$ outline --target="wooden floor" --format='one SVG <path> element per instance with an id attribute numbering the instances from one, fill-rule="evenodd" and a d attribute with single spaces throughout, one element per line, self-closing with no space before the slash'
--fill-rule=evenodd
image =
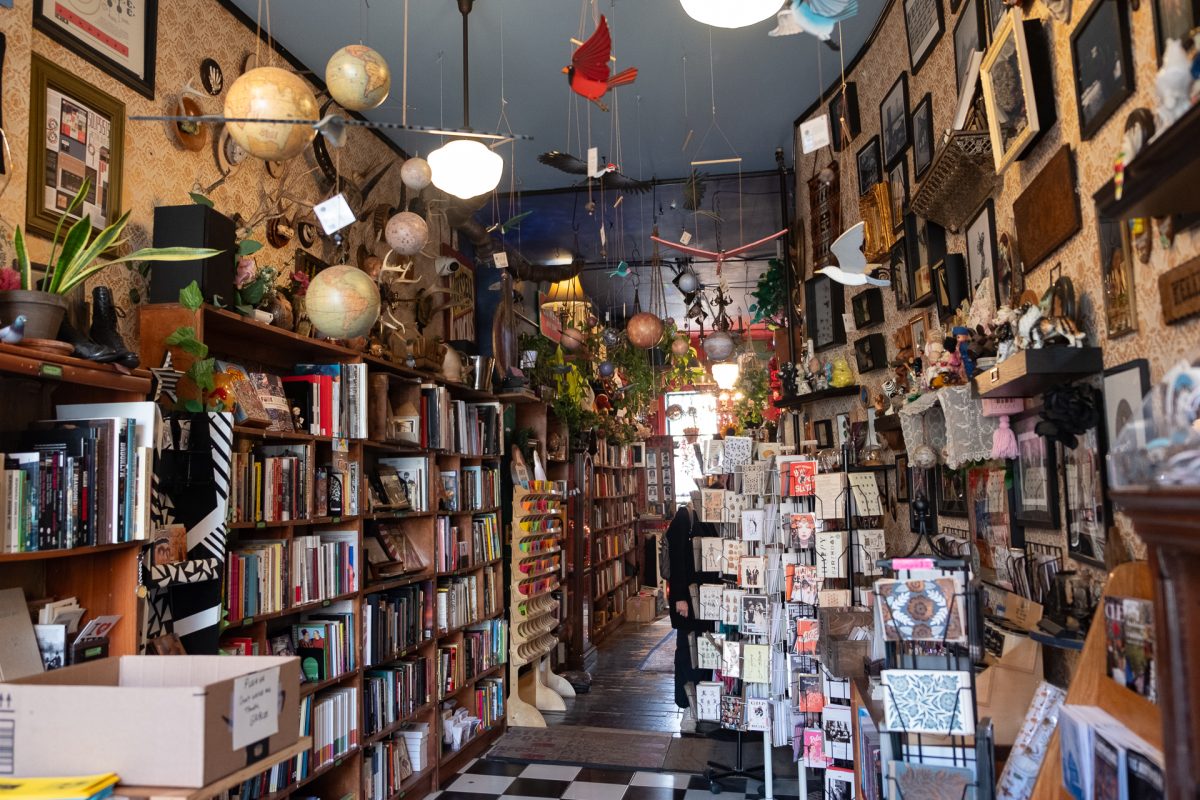
<path id="1" fill-rule="evenodd" d="M 641 671 L 639 667 L 654 648 L 672 630 L 667 616 L 654 623 L 646 624 L 627 622 L 607 637 L 596 649 L 594 661 L 587 667 L 593 678 L 590 692 L 578 695 L 574 700 L 567 700 L 566 712 L 542 712 L 548 725 L 572 725 L 674 733 L 678 733 L 681 714 L 674 702 L 673 674 L 669 673 Z M 666 646 L 674 652 L 673 638 Z"/>

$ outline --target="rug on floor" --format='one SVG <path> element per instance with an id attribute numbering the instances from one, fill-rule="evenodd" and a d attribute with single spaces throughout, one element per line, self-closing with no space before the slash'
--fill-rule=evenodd
<path id="1" fill-rule="evenodd" d="M 509 728 L 488 753 L 488 758 L 520 762 L 542 762 L 631 769 L 662 770 L 673 737 L 668 734 L 623 731 L 601 728 L 556 726 L 549 728 Z"/>
<path id="2" fill-rule="evenodd" d="M 737 742 L 694 736 L 686 736 L 672 739 L 663 767 L 665 771 L 703 774 L 707 769 L 707 762 L 712 761 L 732 767 L 736 764 Z M 797 778 L 796 764 L 792 762 L 790 748 L 773 748 L 773 772 L 777 778 Z M 743 747 L 743 764 L 745 768 L 763 766 L 761 734 L 751 734 L 755 739 L 746 741 Z"/>
<path id="3" fill-rule="evenodd" d="M 646 657 L 639 667 L 639 671 L 644 671 L 664 673 L 673 673 L 677 634 L 674 630 L 669 630 L 663 638 Z"/>

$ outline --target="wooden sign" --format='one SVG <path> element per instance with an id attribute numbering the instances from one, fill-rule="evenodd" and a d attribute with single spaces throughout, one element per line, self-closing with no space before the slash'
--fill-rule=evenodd
<path id="1" fill-rule="evenodd" d="M 1159 289 L 1164 323 L 1173 324 L 1200 313 L 1200 258 L 1196 258 L 1159 276 Z"/>
<path id="2" fill-rule="evenodd" d="M 1076 186 L 1073 161 L 1069 145 L 1063 145 L 1029 184 L 1013 204 L 1013 209 L 1018 251 L 1026 273 L 1032 271 L 1059 247 L 1073 237 L 1081 229 L 1081 217 Z"/>
<path id="3" fill-rule="evenodd" d="M 809 206 L 814 270 L 825 266 L 837 265 L 829 247 L 842 234 L 840 191 L 838 164 L 835 160 L 827 168 L 832 171 L 832 178 L 828 183 L 822 182 L 820 173 L 809 180 Z"/>

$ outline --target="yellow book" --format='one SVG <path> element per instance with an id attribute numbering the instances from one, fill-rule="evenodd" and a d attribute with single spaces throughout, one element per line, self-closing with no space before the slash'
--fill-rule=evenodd
<path id="1" fill-rule="evenodd" d="M 0 783 L 0 798 L 7 798 L 25 800 L 86 800 L 102 792 L 106 795 L 112 793 L 105 791 L 117 783 L 119 777 L 113 773 L 86 776 L 58 778 L 4 778 Z"/>

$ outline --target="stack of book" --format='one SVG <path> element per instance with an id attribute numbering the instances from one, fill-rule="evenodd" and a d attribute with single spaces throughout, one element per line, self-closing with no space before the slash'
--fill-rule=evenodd
<path id="1" fill-rule="evenodd" d="M 461 495 L 464 510 L 472 511 L 477 510 L 498 508 L 500 504 L 500 483 L 498 470 L 493 467 L 475 465 L 462 467 Z"/>
<path id="2" fill-rule="evenodd" d="M 363 769 L 367 787 L 366 800 L 386 800 L 396 794 L 405 780 L 411 776 L 414 772 L 407 741 L 402 737 L 386 739 L 365 749 Z"/>
<path id="3" fill-rule="evenodd" d="M 372 477 L 371 483 L 375 493 L 387 499 L 388 507 L 397 510 L 416 512 L 425 512 L 430 510 L 430 490 L 429 486 L 430 474 L 429 458 L 424 456 L 378 458 L 378 466 L 376 475 Z M 394 493 L 390 488 L 390 482 L 394 474 L 401 494 Z"/>
<path id="4" fill-rule="evenodd" d="M 1157 703 L 1157 674 L 1155 657 L 1153 601 L 1145 599 L 1106 596 L 1104 600 L 1107 661 L 1109 673 L 1114 681 Z"/>
<path id="5" fill-rule="evenodd" d="M 472 677 L 504 662 L 507 651 L 508 633 L 507 620 L 489 620 L 471 627 L 464 631 L 465 669 L 467 675 Z"/>
<path id="6" fill-rule="evenodd" d="M 504 680 L 500 676 L 481 680 L 475 688 L 475 716 L 480 719 L 482 728 L 487 729 L 492 727 L 505 717 L 505 707 Z"/>
<path id="7" fill-rule="evenodd" d="M 366 671 L 364 678 L 364 720 L 366 735 L 370 736 L 389 727 L 401 719 L 410 716 L 430 699 L 427 681 L 429 663 L 425 657 L 413 657 L 397 663 L 386 669 Z"/>
<path id="8" fill-rule="evenodd" d="M 329 690 L 318 697 L 313 705 L 313 771 L 320 768 L 358 745 L 359 741 L 358 706 L 355 687 L 348 687 Z"/>
<path id="9" fill-rule="evenodd" d="M 1122 723 L 1099 707 L 1063 704 L 1059 717 L 1059 726 L 1063 784 L 1076 800 L 1123 800 L 1127 798 L 1149 799 L 1164 797 L 1163 755 L 1160 751 L 1135 734 Z"/>
<path id="10" fill-rule="evenodd" d="M 336 613 L 307 615 L 291 629 L 296 654 L 300 659 L 301 671 L 305 682 L 318 682 L 344 674 L 355 669 L 354 636 L 354 613 L 348 609 Z"/>
<path id="11" fill-rule="evenodd" d="M 282 791 L 308 776 L 310 772 L 312 756 L 311 751 L 304 751 L 298 755 L 277 764 L 251 779 L 245 781 L 227 796 L 232 800 L 256 800 Z M 309 695 L 300 699 L 300 737 L 310 736 L 312 732 L 312 722 L 313 696 Z"/>
<path id="12" fill-rule="evenodd" d="M 443 631 L 461 627 L 479 619 L 479 581 L 475 574 L 439 579 L 436 597 L 436 615 L 438 630 Z"/>
<path id="13" fill-rule="evenodd" d="M 428 757 L 429 723 L 420 722 L 406 726 L 398 732 L 398 736 L 404 739 L 407 745 L 409 757 L 414 772 L 422 772 L 428 765 Z"/>
<path id="14" fill-rule="evenodd" d="M 229 522 L 275 522 L 306 519 L 313 517 L 315 488 L 309 478 L 312 473 L 310 467 L 315 457 L 313 444 L 302 444 L 256 447 L 252 452 L 236 452 L 232 454 L 230 487 Z"/>
<path id="15" fill-rule="evenodd" d="M 6 778 L 0 786 L 0 798 L 11 798 L 15 800 L 98 800 L 112 796 L 119 777 L 114 773 L 107 773 L 77 777 L 49 778 Z"/>
<path id="16" fill-rule="evenodd" d="M 380 664 L 423 641 L 432 635 L 433 610 L 428 583 L 421 583 L 398 588 L 384 593 L 367 595 L 364 602 L 364 658 L 367 665 Z"/>
<path id="17" fill-rule="evenodd" d="M 291 547 L 290 591 L 292 604 L 301 604 L 322 600 L 357 591 L 359 583 L 359 556 L 356 531 L 347 531 L 298 536 L 293 539 Z"/>
<path id="18" fill-rule="evenodd" d="M 462 645 L 458 643 L 450 643 L 439 646 L 437 656 L 437 684 L 439 688 L 439 699 L 443 699 L 450 695 L 462 686 L 467 680 L 467 675 Z"/>
<path id="19" fill-rule="evenodd" d="M 297 375 L 282 378 L 283 389 L 291 406 L 300 408 L 305 430 L 314 435 L 332 437 L 367 438 L 367 365 L 360 363 L 337 364 L 296 364 L 294 370 Z"/>
<path id="20" fill-rule="evenodd" d="M 245 541 L 230 549 L 226 563 L 226 600 L 229 624 L 235 624 L 249 617 L 282 611 L 285 603 L 284 586 L 284 572 L 286 557 L 286 544 L 280 540 Z"/>
<path id="21" fill-rule="evenodd" d="M 467 403 L 463 401 L 451 401 L 449 421 L 452 437 L 444 448 L 455 453 L 476 456 L 501 454 L 501 421 L 502 411 L 499 403 Z"/>

